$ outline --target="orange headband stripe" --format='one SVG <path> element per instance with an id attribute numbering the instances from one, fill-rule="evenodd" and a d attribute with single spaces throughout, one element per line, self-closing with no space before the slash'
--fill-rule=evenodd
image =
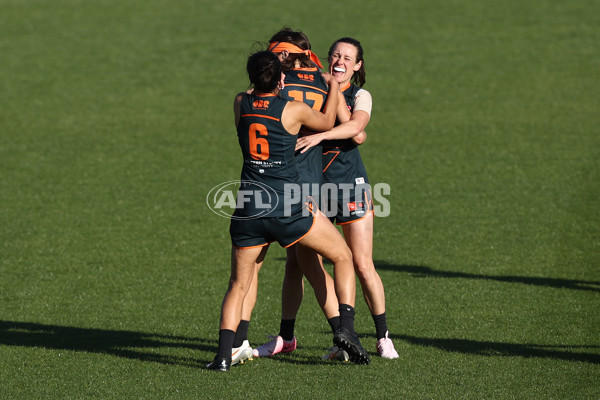
<path id="1" fill-rule="evenodd" d="M 324 68 L 318 57 L 310 50 L 304 50 L 295 45 L 291 43 L 285 42 L 273 42 L 268 45 L 268 50 L 272 52 L 278 52 L 287 51 L 294 54 L 305 54 L 309 56 L 311 60 L 320 68 Z"/>

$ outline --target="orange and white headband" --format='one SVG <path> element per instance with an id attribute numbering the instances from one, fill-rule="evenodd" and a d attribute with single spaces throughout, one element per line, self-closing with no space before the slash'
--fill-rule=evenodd
<path id="1" fill-rule="evenodd" d="M 278 52 L 287 51 L 294 54 L 304 54 L 308 55 L 313 62 L 320 68 L 324 68 L 322 64 L 318 57 L 310 50 L 304 50 L 295 45 L 291 43 L 285 42 L 271 42 L 268 47 L 268 50 L 272 52 Z"/>

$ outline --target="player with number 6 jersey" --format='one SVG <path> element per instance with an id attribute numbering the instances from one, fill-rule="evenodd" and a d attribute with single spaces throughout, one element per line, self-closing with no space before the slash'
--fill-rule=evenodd
<path id="1" fill-rule="evenodd" d="M 283 127 L 280 117 L 288 101 L 271 93 L 262 94 L 246 95 L 241 98 L 239 124 L 237 128 L 238 139 L 244 160 L 241 176 L 240 194 L 245 188 L 245 181 L 252 190 L 245 191 L 248 195 L 244 200 L 244 208 L 236 208 L 235 217 L 251 217 L 257 215 L 265 209 L 269 210 L 267 215 L 271 217 L 280 217 L 284 215 L 284 207 L 285 185 L 298 180 L 298 175 L 294 148 L 297 136 L 290 133 Z M 271 196 L 266 191 L 254 190 L 257 186 L 255 182 L 263 183 L 275 192 L 277 196 Z M 291 213 L 296 211 L 303 205 L 302 201 L 290 206 Z"/>

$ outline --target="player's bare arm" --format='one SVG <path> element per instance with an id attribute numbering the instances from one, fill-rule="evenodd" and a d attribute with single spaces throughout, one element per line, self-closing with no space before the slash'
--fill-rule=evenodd
<path id="1" fill-rule="evenodd" d="M 309 149 L 317 145 L 324 140 L 333 140 L 353 138 L 357 137 L 359 144 L 363 143 L 366 138 L 366 132 L 363 131 L 370 119 L 370 115 L 364 111 L 358 111 L 353 113 L 350 120 L 335 127 L 328 131 L 299 138 L 296 146 L 296 150 L 300 150 L 304 153 Z"/>
<path id="2" fill-rule="evenodd" d="M 240 93 L 235 97 L 234 102 L 234 110 L 235 126 L 237 127 L 239 123 L 240 117 L 240 106 L 244 93 Z"/>

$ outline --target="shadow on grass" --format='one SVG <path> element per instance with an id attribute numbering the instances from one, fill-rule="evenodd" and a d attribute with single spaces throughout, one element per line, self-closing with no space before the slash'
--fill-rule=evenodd
<path id="1" fill-rule="evenodd" d="M 197 358 L 160 354 L 159 349 L 172 348 L 182 348 L 194 351 L 216 351 L 216 341 L 208 345 L 206 340 L 179 336 L 173 336 L 130 331 L 125 331 L 70 327 L 23 322 L 5 321 L 0 320 L 0 345 L 44 348 L 56 350 L 67 350 L 112 355 L 136 360 L 191 367 L 204 367 L 205 363 Z"/>
<path id="2" fill-rule="evenodd" d="M 600 292 L 600 281 L 595 281 L 577 280 L 553 278 L 530 277 L 518 276 L 488 275 L 477 274 L 449 271 L 437 270 L 430 267 L 422 266 L 401 265 L 391 264 L 384 261 L 375 261 L 376 269 L 408 273 L 415 277 L 461 278 L 490 280 L 504 282 L 525 284 L 538 286 L 590 291 L 595 292 Z"/>
<path id="3" fill-rule="evenodd" d="M 412 344 L 427 347 L 433 347 L 446 351 L 485 356 L 518 357 L 526 357 L 549 358 L 566 361 L 583 362 L 594 364 L 600 364 L 600 354 L 567 351 L 567 349 L 600 349 L 600 346 L 551 346 L 532 344 L 520 344 L 459 339 L 435 338 L 426 338 L 399 334 L 401 335 L 390 335 L 395 339 L 400 339 Z"/>
<path id="4" fill-rule="evenodd" d="M 188 349 L 192 351 L 216 351 L 216 341 L 207 341 L 196 338 L 155 334 L 131 331 L 68 327 L 35 323 L 7 321 L 0 321 L 0 345 L 27 347 L 35 347 L 56 350 L 66 350 L 111 355 L 135 360 L 198 368 L 205 366 L 206 361 L 192 356 L 188 357 L 160 354 L 159 349 Z M 600 354 L 567 351 L 567 349 L 598 349 L 600 346 L 548 346 L 532 344 L 517 344 L 459 339 L 425 338 L 407 335 L 392 335 L 392 338 L 402 340 L 415 345 L 438 348 L 445 351 L 486 356 L 512 356 L 550 358 L 568 361 L 575 361 L 600 364 Z M 300 364 L 320 364 L 312 357 L 300 357 L 279 357 L 277 361 L 285 363 Z"/>
<path id="5" fill-rule="evenodd" d="M 0 320 L 0 345 L 74 351 L 101 354 L 106 354 L 141 361 L 197 368 L 204 368 L 210 360 L 192 356 L 186 357 L 165 354 L 171 349 L 188 349 L 192 352 L 205 351 L 212 353 L 216 353 L 218 346 L 217 341 L 181 336 L 164 335 L 131 331 L 68 327 L 35 323 Z M 279 362 L 303 365 L 313 365 L 322 362 L 309 355 L 295 354 L 272 358 Z"/>

